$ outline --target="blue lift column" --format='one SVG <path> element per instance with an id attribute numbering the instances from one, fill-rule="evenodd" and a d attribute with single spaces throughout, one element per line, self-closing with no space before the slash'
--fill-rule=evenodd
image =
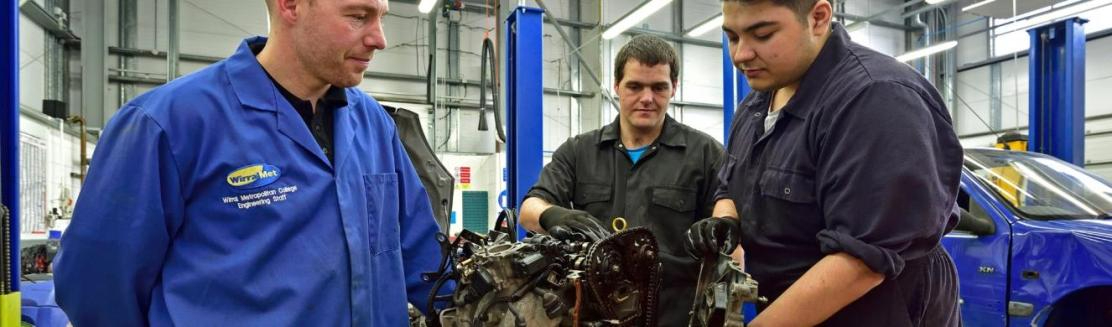
<path id="1" fill-rule="evenodd" d="M 519 208 L 526 192 L 536 183 L 543 165 L 543 55 L 543 25 L 541 9 L 521 6 L 514 9 L 507 19 L 505 25 L 505 34 L 507 41 L 506 69 L 507 155 L 507 167 L 508 173 L 507 188 L 509 197 L 507 204 L 516 212 Z M 527 231 L 518 224 L 518 239 L 522 239 Z"/>
<path id="2" fill-rule="evenodd" d="M 1085 35 L 1082 25 L 1088 21 L 1074 16 L 1068 19 L 1028 30 L 1031 40 L 1029 51 L 1029 150 L 1050 155 L 1084 168 L 1084 91 Z"/>
<path id="3" fill-rule="evenodd" d="M 734 114 L 737 109 L 739 103 L 744 100 L 751 91 L 751 89 L 744 75 L 739 72 L 733 64 L 729 46 L 729 41 L 725 32 L 722 33 L 723 72 L 723 114 L 724 132 L 723 143 L 729 150 L 728 145 Z M 744 321 L 747 325 L 756 315 L 756 309 L 754 304 L 750 303 L 744 303 L 742 309 L 742 313 L 744 317 Z"/>
<path id="4" fill-rule="evenodd" d="M 732 125 L 732 118 L 737 106 L 748 94 L 751 90 L 743 74 L 739 73 L 733 64 L 729 48 L 729 40 L 723 31 L 722 36 L 723 70 L 723 100 L 724 134 L 723 143 L 727 145 Z"/>
<path id="5" fill-rule="evenodd" d="M 0 83 L 0 120 L 0 200 L 10 211 L 6 221 L 7 230 L 0 231 L 0 242 L 6 243 L 8 252 L 0 254 L 5 257 L 7 266 L 0 268 L 0 281 L 3 286 L 0 290 L 0 327 L 18 326 L 20 322 L 19 267 L 19 167 L 19 74 L 18 61 L 19 57 L 18 7 L 19 1 L 10 1 L 0 6 L 0 30 L 3 35 L 0 39 L 0 75 L 3 79 Z"/>

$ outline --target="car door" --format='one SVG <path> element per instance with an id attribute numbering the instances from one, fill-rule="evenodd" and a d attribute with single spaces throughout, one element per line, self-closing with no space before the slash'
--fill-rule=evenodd
<path id="1" fill-rule="evenodd" d="M 1007 324 L 1008 276 L 1011 236 L 1011 225 L 1006 217 L 1007 209 L 991 192 L 969 176 L 966 170 L 962 177 L 958 203 L 962 210 L 962 221 L 956 229 L 944 236 L 942 243 L 955 262 L 959 278 L 961 308 L 963 321 L 969 326 L 1002 326 Z"/>

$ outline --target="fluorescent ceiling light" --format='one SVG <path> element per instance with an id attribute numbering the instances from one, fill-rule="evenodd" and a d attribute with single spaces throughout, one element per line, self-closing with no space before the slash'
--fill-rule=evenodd
<path id="1" fill-rule="evenodd" d="M 622 33 L 648 17 L 668 4 L 672 2 L 672 0 L 650 0 L 632 11 L 632 12 L 624 17 L 615 24 L 610 26 L 601 36 L 605 39 L 611 39 L 616 37 Z"/>
<path id="2" fill-rule="evenodd" d="M 921 58 L 948 50 L 955 47 L 958 43 L 957 41 L 948 41 L 936 45 L 912 51 L 896 57 L 896 59 L 902 62 L 905 62 Z"/>
<path id="3" fill-rule="evenodd" d="M 926 0 L 926 3 L 929 4 L 935 4 L 940 3 L 947 0 Z"/>
<path id="4" fill-rule="evenodd" d="M 996 20 L 994 26 L 998 27 L 1009 23 L 1043 14 L 1051 11 L 1068 7 L 1080 2 L 1087 1 L 1085 0 L 1067 0 L 1047 6 L 1036 9 L 1013 17 Z"/>
<path id="5" fill-rule="evenodd" d="M 1003 31 L 1006 28 L 1012 31 L 994 35 L 992 41 L 994 44 L 992 56 L 1000 56 L 1022 51 L 1026 51 L 1029 49 L 1031 42 L 1030 36 L 1025 29 L 1012 30 L 1011 26 L 1005 25 L 999 29 Z M 1075 16 L 1090 20 L 1088 24 L 1083 25 L 1084 32 L 1086 35 L 1107 30 L 1112 27 L 1112 20 L 1103 19 L 1106 17 L 1112 17 L 1112 6 L 1107 5 L 1098 8 L 1090 9 Z M 1039 25 L 1047 23 L 1040 15 L 1035 17 L 1028 17 L 1032 20 L 1042 21 Z M 1054 11 L 1047 14 L 1057 16 L 1058 12 Z M 1022 21 L 1017 24 L 1021 24 L 1028 25 L 1027 21 Z M 1074 7 L 1070 7 L 1065 9 L 1058 8 L 1062 10 L 1070 9 Z M 1053 20 L 1059 20 L 1061 17 Z"/>
<path id="6" fill-rule="evenodd" d="M 1075 15 L 1107 5 L 1112 4 L 1112 0 L 1094 0 L 1067 7 L 1023 20 L 1011 22 L 996 29 L 995 32 L 998 35 L 1020 30 L 1024 30 L 1028 28 L 1036 26 L 1059 19 Z"/>
<path id="7" fill-rule="evenodd" d="M 686 35 L 689 37 L 698 37 L 703 35 L 713 30 L 720 29 L 724 21 L 724 16 L 720 14 L 708 20 L 690 31 Z"/>
<path id="8" fill-rule="evenodd" d="M 1051 5 L 1051 7 L 1058 8 L 1060 8 L 1080 2 L 1086 0 L 1065 0 L 1067 1 L 1062 1 L 1055 4 Z"/>
<path id="9" fill-rule="evenodd" d="M 962 8 L 963 12 L 967 11 L 986 5 L 995 1 L 996 0 L 985 0 L 970 5 Z"/>
<path id="10" fill-rule="evenodd" d="M 438 1 L 439 0 L 421 0 L 418 5 L 418 9 L 420 13 L 429 13 Z"/>

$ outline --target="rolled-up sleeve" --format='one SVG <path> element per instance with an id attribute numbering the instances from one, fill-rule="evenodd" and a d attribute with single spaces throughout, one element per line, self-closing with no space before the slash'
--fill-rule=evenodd
<path id="1" fill-rule="evenodd" d="M 575 173 L 575 157 L 574 152 L 579 138 L 571 138 L 566 141 L 553 153 L 551 161 L 543 168 L 537 183 L 527 192 L 525 198 L 535 197 L 542 199 L 551 204 L 567 208 L 570 206 L 576 178 Z"/>
<path id="2" fill-rule="evenodd" d="M 726 154 L 723 158 L 721 163 L 717 171 L 716 180 L 716 187 L 712 197 L 715 202 L 720 200 L 729 198 L 729 191 L 728 187 L 730 179 L 730 175 L 734 167 L 735 162 L 733 154 Z"/>
<path id="3" fill-rule="evenodd" d="M 717 193 L 725 193 L 721 183 L 722 179 L 716 175 L 721 174 L 721 169 L 727 160 L 727 156 L 721 145 L 716 142 L 708 147 L 707 152 L 704 157 L 703 170 L 707 177 L 703 190 L 699 190 L 703 199 L 704 213 L 699 216 L 708 217 L 712 214 L 715 203 L 719 198 Z"/>
<path id="4" fill-rule="evenodd" d="M 889 278 L 899 275 L 907 261 L 921 257 L 938 245 L 954 202 L 961 155 L 948 116 L 937 100 L 928 97 L 910 86 L 892 82 L 878 82 L 867 87 L 844 108 L 832 108 L 819 138 L 819 163 L 817 180 L 825 226 L 817 235 L 823 254 L 843 252 L 860 259 L 872 270 Z"/>

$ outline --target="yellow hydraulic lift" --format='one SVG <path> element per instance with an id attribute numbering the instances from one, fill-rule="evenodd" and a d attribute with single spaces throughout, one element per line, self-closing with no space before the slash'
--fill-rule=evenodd
<path id="1" fill-rule="evenodd" d="M 1013 206 L 1018 206 L 1022 196 L 1020 189 L 1024 182 L 1022 175 L 1014 168 L 1011 165 L 992 168 L 993 174 L 990 179 Z M 998 137 L 995 147 L 999 149 L 1014 151 L 1027 151 L 1028 139 L 1026 135 L 1008 132 Z"/>

